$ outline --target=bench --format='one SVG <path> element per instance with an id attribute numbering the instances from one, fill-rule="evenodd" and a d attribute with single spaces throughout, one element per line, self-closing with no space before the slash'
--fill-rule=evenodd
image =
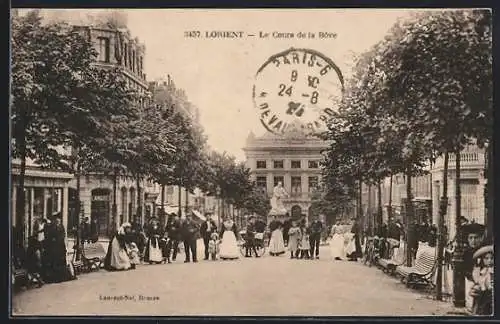
<path id="1" fill-rule="evenodd" d="M 437 261 L 436 248 L 425 248 L 421 253 L 417 253 L 416 261 L 414 266 L 410 267 L 405 266 L 401 265 L 396 267 L 396 273 L 402 277 L 402 281 L 406 283 L 406 287 L 415 288 L 422 286 L 433 286 L 433 275 L 436 268 Z"/>
<path id="2" fill-rule="evenodd" d="M 388 259 L 382 259 L 382 258 L 378 260 L 378 263 L 384 272 L 390 275 L 394 275 L 395 272 L 397 267 L 400 266 L 404 265 L 404 264 L 406 260 L 406 252 L 404 248 L 400 247 L 395 249 L 395 254 L 392 258 Z"/>
<path id="3" fill-rule="evenodd" d="M 102 245 L 98 242 L 94 243 L 86 244 L 83 249 L 82 257 L 83 265 L 83 269 L 89 272 L 92 271 L 98 271 L 103 265 L 104 259 L 107 253 Z M 74 264 L 76 272 L 76 267 L 80 265 Z"/>

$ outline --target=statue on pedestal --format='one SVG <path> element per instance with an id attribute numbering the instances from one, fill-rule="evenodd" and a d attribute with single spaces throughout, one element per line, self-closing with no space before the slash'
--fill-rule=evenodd
<path id="1" fill-rule="evenodd" d="M 274 216 L 281 216 L 286 214 L 287 212 L 286 208 L 284 206 L 282 199 L 288 197 L 288 193 L 286 191 L 283 187 L 282 182 L 278 182 L 278 184 L 274 187 L 273 191 L 273 195 L 270 201 L 271 205 L 271 210 L 269 214 L 269 215 Z"/>

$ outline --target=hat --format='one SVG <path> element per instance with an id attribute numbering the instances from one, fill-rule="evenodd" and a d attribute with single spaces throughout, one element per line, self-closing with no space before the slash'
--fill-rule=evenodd
<path id="1" fill-rule="evenodd" d="M 485 230 L 485 226 L 480 224 L 474 223 L 472 224 L 468 224 L 463 226 L 464 234 L 468 235 L 469 234 L 483 234 Z"/>
<path id="2" fill-rule="evenodd" d="M 473 254 L 473 259 L 476 259 L 488 253 L 493 253 L 493 245 L 488 245 L 480 248 Z"/>

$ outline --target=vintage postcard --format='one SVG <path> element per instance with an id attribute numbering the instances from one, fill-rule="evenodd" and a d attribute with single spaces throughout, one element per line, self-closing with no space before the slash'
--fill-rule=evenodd
<path id="1" fill-rule="evenodd" d="M 470 316 L 493 315 L 493 190 L 489 190 L 492 177 L 492 13 L 487 9 L 73 9 L 11 9 L 11 217 L 11 316 Z"/>

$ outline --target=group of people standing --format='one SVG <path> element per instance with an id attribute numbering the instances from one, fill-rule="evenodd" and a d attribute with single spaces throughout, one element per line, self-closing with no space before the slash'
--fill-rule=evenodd
<path id="1" fill-rule="evenodd" d="M 330 233 L 330 237 L 329 246 L 332 260 L 346 260 L 355 261 L 362 255 L 361 246 L 360 229 L 356 220 L 351 220 L 350 222 L 338 220 L 332 227 Z"/>
<path id="2" fill-rule="evenodd" d="M 47 218 L 40 217 L 35 220 L 32 233 L 28 238 L 28 246 L 25 252 L 24 251 L 22 242 L 19 237 L 14 237 L 14 255 L 13 265 L 21 268 L 25 268 L 30 275 L 31 280 L 41 285 L 45 283 L 58 283 L 74 279 L 76 277 L 68 270 L 66 245 L 65 241 L 66 231 L 62 223 L 61 213 L 55 213 Z M 17 232 L 15 228 L 13 232 L 15 236 Z"/>
<path id="3" fill-rule="evenodd" d="M 317 216 L 308 226 L 306 219 L 298 220 L 293 220 L 288 217 L 282 224 L 274 215 L 269 225 L 269 229 L 271 233 L 271 237 L 269 243 L 269 254 L 272 256 L 278 256 L 284 254 L 287 249 L 290 253 L 290 258 L 301 259 L 319 259 L 319 247 L 323 230 L 323 224 Z"/>

